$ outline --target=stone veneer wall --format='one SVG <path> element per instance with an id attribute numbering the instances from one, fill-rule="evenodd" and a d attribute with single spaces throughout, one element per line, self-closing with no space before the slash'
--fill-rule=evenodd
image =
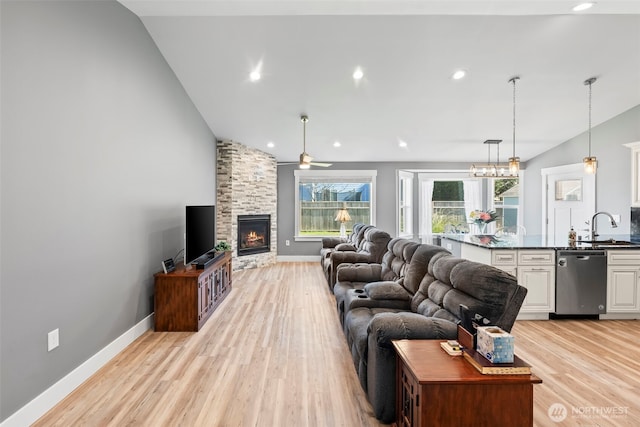
<path id="1" fill-rule="evenodd" d="M 277 249 L 277 163 L 275 158 L 270 154 L 243 145 L 233 141 L 226 140 L 217 142 L 217 161 L 216 234 L 217 240 L 224 240 L 231 243 L 233 270 L 239 270 L 270 265 L 276 263 Z M 253 215 L 255 214 L 271 214 L 270 245 L 270 252 L 241 256 L 237 257 L 237 215 Z"/>

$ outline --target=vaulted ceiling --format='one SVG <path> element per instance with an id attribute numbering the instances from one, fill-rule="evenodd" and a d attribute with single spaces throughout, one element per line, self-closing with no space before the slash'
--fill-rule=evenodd
<path id="1" fill-rule="evenodd" d="M 179 1 L 119 0 L 139 16 L 175 74 L 218 139 L 230 139 L 274 154 L 279 161 L 296 161 L 303 148 L 301 114 L 309 115 L 306 131 L 307 151 L 318 161 L 484 161 L 487 157 L 486 139 L 502 139 L 499 156 L 503 161 L 513 153 L 513 76 L 521 77 L 516 86 L 516 153 L 524 161 L 588 130 L 588 87 L 582 82 L 591 77 L 598 77 L 592 88 L 592 122 L 596 125 L 640 104 L 640 2 L 604 0 L 585 12 L 572 12 L 573 1 L 423 1 L 235 0 Z M 467 75 L 458 81 L 450 78 L 457 69 L 464 69 Z M 360 81 L 351 77 L 358 66 L 364 74 Z M 259 69 L 262 78 L 253 82 L 248 75 Z"/>

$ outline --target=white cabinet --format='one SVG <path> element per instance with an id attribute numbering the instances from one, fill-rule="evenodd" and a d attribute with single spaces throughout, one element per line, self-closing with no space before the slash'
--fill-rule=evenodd
<path id="1" fill-rule="evenodd" d="M 518 283 L 527 289 L 527 294 L 521 308 L 520 312 L 524 314 L 529 313 L 546 313 L 547 318 L 549 313 L 555 311 L 555 250 L 518 250 L 518 262 L 517 273 Z"/>
<path id="2" fill-rule="evenodd" d="M 517 276 L 517 250 L 492 250 L 491 257 L 491 265 L 492 265 L 512 275 Z"/>
<path id="3" fill-rule="evenodd" d="M 624 250 L 612 250 L 607 253 L 608 260 L 607 269 L 607 314 L 614 313 L 640 313 L 640 251 Z"/>

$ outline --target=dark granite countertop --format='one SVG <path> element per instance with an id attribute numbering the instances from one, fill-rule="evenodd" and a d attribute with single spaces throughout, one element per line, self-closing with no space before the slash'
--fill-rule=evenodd
<path id="1" fill-rule="evenodd" d="M 545 243 L 545 236 L 540 235 L 524 236 L 506 236 L 484 235 L 458 234 L 447 234 L 441 236 L 441 238 L 489 249 L 543 249 L 566 250 L 611 249 L 640 249 L 640 243 L 636 243 L 632 242 L 629 235 L 600 235 L 598 238 L 598 243 L 591 243 L 578 241 L 574 248 L 567 243 L 558 245 L 549 245 Z"/>

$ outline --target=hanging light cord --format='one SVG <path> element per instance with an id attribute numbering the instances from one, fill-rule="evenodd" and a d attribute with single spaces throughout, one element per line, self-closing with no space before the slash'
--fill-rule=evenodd
<path id="1" fill-rule="evenodd" d="M 512 78 L 513 86 L 513 153 L 512 157 L 516 158 L 515 154 L 516 132 L 516 83 L 517 77 Z"/>
<path id="2" fill-rule="evenodd" d="M 510 82 L 514 83 L 513 84 L 513 153 L 512 157 L 515 158 L 516 156 L 515 148 L 516 144 L 516 81 L 520 79 L 520 77 L 519 76 L 515 76 L 510 79 Z"/>
<path id="3" fill-rule="evenodd" d="M 592 113 L 592 87 L 593 79 L 589 79 L 588 81 L 589 89 L 589 112 L 588 110 L 589 116 L 589 125 L 588 123 L 589 129 L 588 137 L 589 153 L 589 157 L 591 157 L 591 131 L 592 123 L 591 119 Z"/>

